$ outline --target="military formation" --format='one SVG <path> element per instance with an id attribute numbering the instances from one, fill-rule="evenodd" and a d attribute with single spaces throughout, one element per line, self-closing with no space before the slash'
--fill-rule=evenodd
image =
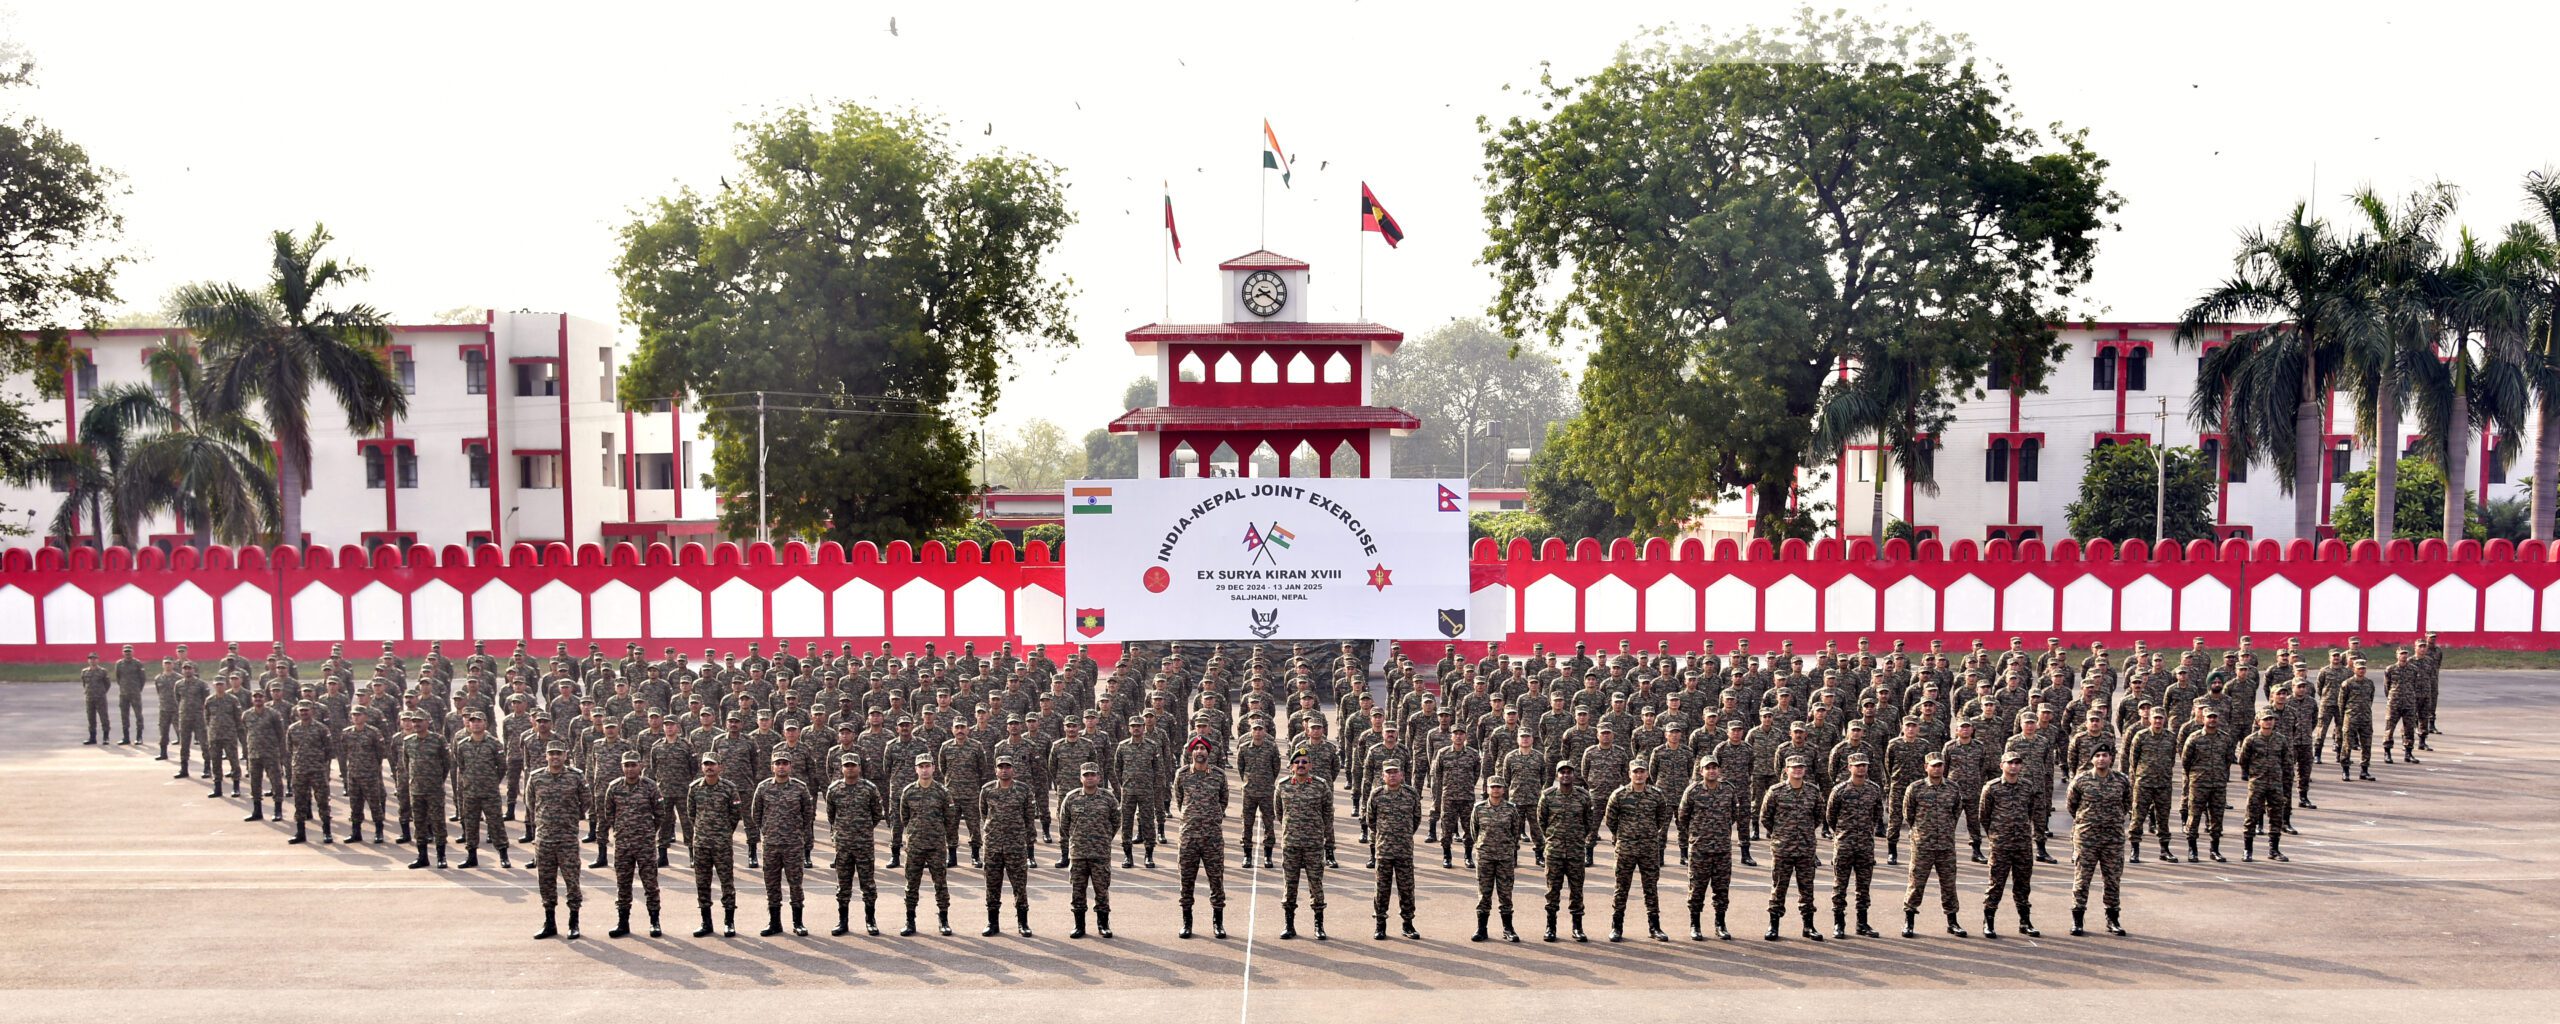
<path id="1" fill-rule="evenodd" d="M 901 873 L 904 936 L 916 935 L 927 882 L 937 931 L 950 936 L 951 877 L 964 851 L 983 888 L 986 936 L 1002 935 L 1008 885 L 1015 935 L 1033 936 L 1027 888 L 1036 872 L 1064 870 L 1074 938 L 1111 937 L 1113 871 L 1147 870 L 1168 846 L 1179 881 L 1180 938 L 1195 937 L 1197 891 L 1205 877 L 1211 936 L 1225 939 L 1230 823 L 1242 866 L 1278 872 L 1284 939 L 1326 939 L 1327 877 L 1342 871 L 1338 833 L 1357 828 L 1375 938 L 1423 938 L 1416 924 L 1418 857 L 1476 881 L 1476 941 L 1521 941 L 1513 914 L 1520 867 L 1543 876 L 1544 941 L 1587 941 L 1585 883 L 1607 838 L 1610 941 L 1625 941 L 1631 909 L 1651 939 L 1666 942 L 1659 889 L 1665 867 L 1685 868 L 1688 938 L 1726 940 L 1734 867 L 1770 870 L 1767 941 L 1783 938 L 1791 894 L 1801 937 L 1818 942 L 1826 873 L 1831 939 L 1873 935 L 1870 890 L 1879 867 L 1909 871 L 1900 935 L 1912 938 L 1932 885 L 1948 935 L 1969 936 L 1960 902 L 1965 863 L 1980 866 L 1982 937 L 1998 938 L 2004 902 L 2019 934 L 2034 936 L 2035 878 L 2058 824 L 2070 837 L 2072 935 L 2084 935 L 2094 887 L 2107 932 L 2123 935 L 2121 881 L 2128 862 L 2227 861 L 2225 833 L 2237 785 L 2241 861 L 2278 861 L 2326 761 L 2346 784 L 2370 780 L 2378 703 L 2386 766 L 2431 750 L 2442 656 L 2432 634 L 2386 655 L 2283 647 L 2072 652 L 2061 643 L 1844 649 L 1702 652 L 1509 649 L 1421 664 L 1390 647 L 1379 684 L 1355 645 L 1133 644 L 1107 669 L 1081 650 L 1060 662 L 1046 648 L 858 653 L 751 643 L 741 652 L 556 651 L 539 661 L 522 642 L 502 659 L 478 643 L 457 663 L 436 643 L 415 666 L 391 649 L 359 667 L 339 644 L 316 666 L 232 646 L 216 661 L 90 657 L 80 674 L 90 744 L 145 744 L 144 686 L 157 693 L 159 758 L 248 806 L 247 821 L 292 817 L 291 843 L 370 843 L 413 846 L 412 869 L 480 868 L 484 843 L 503 871 L 528 847 L 549 937 L 581 938 L 582 868 L 613 870 L 618 938 L 632 933 L 636 902 L 651 936 L 663 935 L 660 878 L 678 847 L 694 882 L 700 937 L 736 936 L 738 850 L 764 889 L 765 935 L 803 935 L 810 865 L 832 873 L 836 936 L 878 933 L 879 871 Z"/>

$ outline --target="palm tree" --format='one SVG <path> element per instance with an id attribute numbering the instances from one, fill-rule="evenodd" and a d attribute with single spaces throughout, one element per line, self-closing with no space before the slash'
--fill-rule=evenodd
<path id="1" fill-rule="evenodd" d="M 2470 497 L 2464 485 L 2472 478 L 2467 466 L 2471 436 L 2490 425 L 2512 438 L 2522 433 L 2530 386 L 2521 365 L 2532 318 L 2532 272 L 2540 238 L 2529 226 L 2520 225 L 2493 247 L 2466 230 L 2430 275 L 2429 298 L 2445 344 L 2439 362 L 2412 380 L 2425 429 L 2422 442 L 2439 453 L 2447 479 L 2442 537 L 2448 544 L 2463 538 Z"/>
<path id="2" fill-rule="evenodd" d="M 62 488 L 63 499 L 46 531 L 61 540 L 67 550 L 82 532 L 84 517 L 88 534 L 98 545 L 132 546 L 139 516 L 115 501 L 115 489 L 136 438 L 154 424 L 153 413 L 160 403 L 149 388 L 131 384 L 113 384 L 98 388 L 78 421 L 77 442 L 44 446 L 34 460 L 22 466 L 13 479 L 23 487 L 45 482 Z"/>
<path id="3" fill-rule="evenodd" d="M 2436 326 L 2425 298 L 2427 275 L 2436 258 L 2438 228 L 2453 212 L 2457 195 L 2452 187 L 2439 182 L 2414 193 L 2395 210 L 2368 187 L 2349 197 L 2368 223 L 2355 244 L 2363 277 L 2345 335 L 2359 433 L 2374 449 L 2373 539 L 2386 542 L 2392 539 L 2396 512 L 2400 414 L 2407 403 L 2404 382 L 2434 360 Z"/>
<path id="4" fill-rule="evenodd" d="M 2252 320 L 2278 321 L 2240 334 L 2204 357 L 2188 417 L 2201 428 L 2223 432 L 2235 457 L 2265 456 L 2275 467 L 2281 484 L 2294 496 L 2294 536 L 2312 538 L 2319 527 L 2323 406 L 2344 366 L 2344 327 L 2354 319 L 2359 256 L 2298 202 L 2288 220 L 2271 232 L 2254 228 L 2243 234 L 2232 277 L 2204 294 L 2183 314 L 2175 338 L 2179 345 L 2194 345 L 2207 327 Z"/>
<path id="5" fill-rule="evenodd" d="M 1899 350 L 1874 344 L 1854 362 L 1849 378 L 1825 386 L 1816 413 L 1816 445 L 1835 454 L 1852 441 L 1870 437 L 1879 447 L 1873 478 L 1870 537 L 1880 546 L 1885 539 L 1885 485 L 1888 474 L 1885 452 L 1889 450 L 1907 480 L 1934 493 L 1934 460 L 1920 436 L 1947 417 L 1946 402 L 1935 385 L 1935 372 L 1895 355 Z"/>
<path id="6" fill-rule="evenodd" d="M 2539 422 L 2531 492 L 2532 537 L 2547 543 L 2555 536 L 2555 505 L 2560 503 L 2554 487 L 2560 487 L 2560 351 L 2554 351 L 2554 322 L 2560 319 L 2560 172 L 2548 168 L 2528 173 L 2525 180 L 2528 203 L 2544 237 L 2538 337 L 2528 348 L 2526 366 L 2538 396 Z"/>
<path id="7" fill-rule="evenodd" d="M 369 275 L 365 268 L 322 259 L 320 253 L 331 238 L 318 224 L 299 240 L 289 231 L 274 232 L 271 278 L 264 288 L 253 290 L 225 283 L 183 287 L 175 300 L 179 320 L 201 339 L 206 355 L 206 396 L 211 412 L 239 414 L 253 407 L 274 437 L 278 455 L 275 476 L 280 495 L 277 525 L 281 542 L 298 545 L 302 539 L 302 502 L 311 472 L 310 403 L 315 384 L 337 401 L 352 433 L 370 434 L 406 411 L 405 395 L 387 361 L 388 326 L 385 316 L 369 305 L 330 306 L 326 294 Z"/>
<path id="8" fill-rule="evenodd" d="M 152 393 L 164 399 L 153 417 L 159 428 L 134 440 L 115 488 L 116 507 L 138 518 L 162 512 L 171 513 L 191 528 L 193 544 L 201 549 L 216 540 L 235 544 L 252 543 L 267 534 L 281 514 L 270 443 L 254 421 L 242 413 L 217 411 L 206 400 L 206 381 L 198 351 L 180 344 L 154 350 L 145 361 L 154 381 Z"/>

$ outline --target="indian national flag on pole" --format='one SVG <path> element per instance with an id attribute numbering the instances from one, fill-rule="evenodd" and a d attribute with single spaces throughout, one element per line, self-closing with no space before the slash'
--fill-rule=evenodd
<path id="1" fill-rule="evenodd" d="M 1265 146 L 1262 155 L 1262 166 L 1266 169 L 1277 169 L 1281 174 L 1285 188 L 1289 185 L 1291 176 L 1289 158 L 1278 141 L 1267 119 L 1263 123 Z"/>
<path id="2" fill-rule="evenodd" d="M 1110 503 L 1113 491 L 1110 487 L 1081 486 L 1072 489 L 1069 504 L 1071 514 L 1110 514 L 1113 509 Z"/>

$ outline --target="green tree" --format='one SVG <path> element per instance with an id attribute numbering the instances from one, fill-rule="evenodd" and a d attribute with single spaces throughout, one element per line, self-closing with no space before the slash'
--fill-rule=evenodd
<path id="1" fill-rule="evenodd" d="M 2530 225 L 2518 224 L 2494 246 L 2465 230 L 2430 275 L 2429 299 L 2445 343 L 2414 383 L 2424 446 L 2439 458 L 2448 480 L 2470 481 L 2469 446 L 2482 427 L 2492 424 L 2507 437 L 2521 436 L 2531 400 L 2524 364 L 2544 241 Z M 2441 531 L 2447 543 L 2465 536 L 2464 521 L 2469 505 L 2469 494 L 2456 487 L 2442 497 Z"/>
<path id="2" fill-rule="evenodd" d="M 2203 430 L 2222 433 L 2233 458 L 2263 458 L 2274 466 L 2281 484 L 2294 500 L 2293 537 L 2312 538 L 2318 529 L 2323 450 L 2321 414 L 2347 363 L 2345 341 L 2364 282 L 2359 254 L 2298 202 L 2288 220 L 2273 231 L 2253 228 L 2244 235 L 2234 260 L 2235 274 L 2200 297 L 2183 313 L 2175 339 L 2180 345 L 2196 345 L 2206 329 L 2239 322 L 2274 320 L 2270 325 L 2241 332 L 2203 357 L 2188 417 Z"/>
<path id="3" fill-rule="evenodd" d="M 388 322 L 378 310 L 366 304 L 332 305 L 330 295 L 369 275 L 364 268 L 321 256 L 331 235 L 318 223 L 301 239 L 282 229 L 273 233 L 270 279 L 261 289 L 221 283 L 182 287 L 174 301 L 180 323 L 198 338 L 205 355 L 203 401 L 216 417 L 257 414 L 273 437 L 277 454 L 275 481 L 280 493 L 276 525 L 283 544 L 302 543 L 302 503 L 311 473 L 310 411 L 315 387 L 337 403 L 352 433 L 368 435 L 407 411 L 406 396 L 388 361 Z"/>
<path id="4" fill-rule="evenodd" d="M 1587 413 L 1551 427 L 1542 457 L 1532 462 L 1528 475 L 1530 502 L 1555 536 L 1571 539 L 1590 537 L 1604 539 L 1628 536 L 1636 530 L 1636 518 L 1621 510 L 1594 482 L 1593 475 L 1609 472 L 1608 462 L 1595 456 L 1589 439 L 1596 429 Z"/>
<path id="5" fill-rule="evenodd" d="M 30 374 L 40 395 L 59 398 L 67 338 L 76 330 L 105 323 L 105 309 L 114 302 L 113 275 L 130 258 L 114 250 L 123 222 L 109 203 L 123 191 L 117 173 L 93 163 L 86 151 L 57 130 L 7 104 L 0 104 L 0 375 Z M 0 476 L 24 478 L 45 458 L 44 434 L 48 425 L 17 399 L 0 397 Z M 35 65 L 24 49 L 0 39 L 0 98 L 32 84 Z M 5 532 L 24 532 L 12 524 Z"/>
<path id="6" fill-rule="evenodd" d="M 1070 442 L 1065 431 L 1051 420 L 1036 418 L 1022 425 L 1015 435 L 998 442 L 987 455 L 988 480 L 995 486 L 1015 490 L 1056 490 L 1069 478 L 1085 476 L 1087 468 L 1087 453 L 1083 448 Z"/>
<path id="7" fill-rule="evenodd" d="M 1086 463 L 1084 474 L 1093 479 L 1129 479 L 1139 477 L 1139 440 L 1135 434 L 1114 434 L 1103 426 L 1088 431 L 1083 440 Z M 1158 386 L 1153 376 L 1143 376 L 1135 379 L 1124 388 L 1124 411 L 1155 406 L 1158 401 Z"/>
<path id="8" fill-rule="evenodd" d="M 2212 466 L 2198 449 L 2184 446 L 2159 449 L 2143 444 L 2118 444 L 2092 449 L 2081 480 L 2078 500 L 2066 505 L 2069 530 L 2082 541 L 2104 538 L 2120 542 L 2133 539 L 2152 540 L 2155 536 L 2155 516 L 2165 509 L 2162 538 L 2178 541 L 2213 538 L 2212 508 L 2215 492 Z M 2165 503 L 2162 487 L 2165 466 Z"/>
<path id="9" fill-rule="evenodd" d="M 2560 484 L 2560 350 L 2555 350 L 2555 322 L 2560 322 L 2560 172 L 2548 168 L 2528 173 L 2525 180 L 2528 206 L 2545 240 L 2537 335 L 2527 347 L 2526 369 L 2537 399 L 2538 424 L 2530 502 L 2532 510 L 2532 537 L 2548 542 L 2555 537 L 2555 511 L 2560 511 L 2560 494 L 2554 491 Z"/>
<path id="10" fill-rule="evenodd" d="M 1002 532 L 986 520 L 972 516 L 934 531 L 929 539 L 941 541 L 947 549 L 955 549 L 961 541 L 974 541 L 983 549 L 1003 539 Z"/>
<path id="11" fill-rule="evenodd" d="M 853 540 L 921 539 L 967 518 L 972 446 L 953 415 L 965 395 L 978 415 L 994 408 L 1019 353 L 1074 343 L 1066 306 L 1070 285 L 1044 269 L 1071 219 L 1060 170 L 1044 161 L 1003 153 L 963 158 L 943 122 L 920 114 L 880 112 L 850 103 L 821 108 L 798 107 L 740 127 L 746 137 L 720 191 L 706 196 L 688 187 L 648 205 L 620 230 L 622 313 L 638 327 L 639 349 L 620 389 L 626 400 L 680 393 L 719 399 L 706 419 L 715 440 L 712 482 L 725 495 L 753 494 L 757 466 L 755 412 L 728 397 L 755 391 L 796 394 L 793 408 L 767 418 L 769 463 L 791 469 L 768 477 L 769 524 L 776 533 Z M 722 515 L 731 533 L 754 533 L 755 502 L 731 500 Z"/>
<path id="12" fill-rule="evenodd" d="M 1062 550 L 1065 538 L 1063 525 L 1055 523 L 1040 523 L 1027 528 L 1023 532 L 1023 538 L 1026 544 L 1035 541 L 1045 542 L 1053 553 Z"/>
<path id="13" fill-rule="evenodd" d="M 2358 433 L 2374 453 L 2375 490 L 2373 536 L 2388 541 L 2396 518 L 2400 417 L 2408 403 L 2408 382 L 2431 372 L 2439 329 L 2428 298 L 2429 282 L 2439 250 L 2435 235 L 2455 209 L 2455 191 L 2440 183 L 2421 189 L 2395 208 L 2367 188 L 2349 197 L 2366 221 L 2362 234 L 2353 242 L 2359 282 L 2349 316 L 2342 323 Z"/>
<path id="14" fill-rule="evenodd" d="M 1692 517 L 1699 503 L 1749 488 L 1762 509 L 1787 509 L 1799 468 L 1827 460 L 1814 441 L 1823 387 L 1845 363 L 1882 349 L 1923 370 L 1923 386 L 1967 388 L 1996 370 L 2003 387 L 2037 388 L 2058 350 L 2049 326 L 2090 271 L 2097 235 L 2121 200 L 2103 185 L 2104 164 L 2075 132 L 2031 130 L 2008 101 L 2006 77 L 1972 59 L 1966 43 L 1930 30 L 1807 11 L 1786 31 L 1756 30 L 1690 47 L 1659 38 L 1592 76 L 1561 84 L 1549 73 L 1534 90 L 1542 112 L 1484 129 L 1490 241 L 1484 256 L 1499 285 L 1491 316 L 1501 331 L 1558 339 L 1587 333 L 1596 342 L 1579 386 L 1594 454 L 1613 469 L 1590 478 L 1645 531 L 1667 530 Z"/>
<path id="15" fill-rule="evenodd" d="M 1552 525 L 1538 512 L 1520 510 L 1474 512 L 1469 515 L 1469 529 L 1470 541 L 1490 538 L 1507 547 L 1513 539 L 1526 539 L 1536 542 L 1557 535 Z"/>
<path id="16" fill-rule="evenodd" d="M 1522 347 L 1472 318 L 1453 321 L 1401 346 L 1393 356 L 1378 361 L 1372 369 L 1375 404 L 1397 407 L 1416 415 L 1423 425 L 1412 436 L 1393 439 L 1395 475 L 1410 477 L 1461 477 L 1490 486 L 1505 485 L 1506 447 L 1534 448 L 1546 438 L 1549 425 L 1571 417 L 1576 405 L 1569 378 L 1550 355 Z"/>
<path id="17" fill-rule="evenodd" d="M 2443 470 L 2430 456 L 2405 460 L 2400 463 L 2400 498 L 2393 523 L 2396 534 L 2415 538 L 2441 533 L 2446 479 Z M 2375 503 L 2375 479 L 2371 468 L 2350 473 L 2343 480 L 2345 490 L 2332 512 L 2337 538 L 2349 542 L 2372 538 Z"/>
<path id="18" fill-rule="evenodd" d="M 270 441 L 255 420 L 235 409 L 223 410 L 212 403 L 199 351 L 174 339 L 145 357 L 152 384 L 146 391 L 153 399 L 141 421 L 155 428 L 131 441 L 116 488 L 115 502 L 120 513 L 136 519 L 162 513 L 174 514 L 191 529 L 193 546 L 202 549 L 217 541 L 232 545 L 250 544 L 269 534 L 281 517 L 281 497 L 275 479 L 276 461 Z"/>

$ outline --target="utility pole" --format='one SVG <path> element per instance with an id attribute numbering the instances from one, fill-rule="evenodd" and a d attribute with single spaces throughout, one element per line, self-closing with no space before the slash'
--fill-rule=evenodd
<path id="1" fill-rule="evenodd" d="M 2152 548 L 2157 549 L 2165 537 L 2165 432 L 2168 398 L 2164 395 L 2157 398 L 2159 405 L 2152 445 L 2155 462 L 2155 528 Z"/>
<path id="2" fill-rule="evenodd" d="M 766 393 L 759 390 L 756 394 L 757 404 L 757 435 L 758 455 L 757 478 L 757 535 L 760 542 L 770 543 L 769 518 L 767 513 L 766 458 Z"/>

